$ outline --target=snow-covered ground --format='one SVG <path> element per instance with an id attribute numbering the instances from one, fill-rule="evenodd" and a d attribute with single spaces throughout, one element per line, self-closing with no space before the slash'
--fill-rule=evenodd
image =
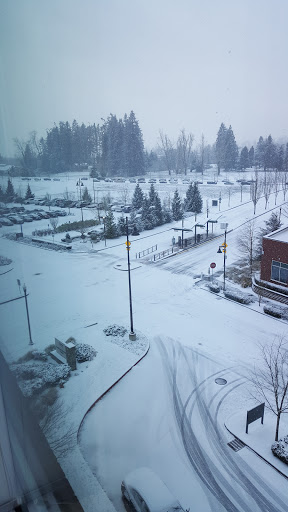
<path id="1" fill-rule="evenodd" d="M 71 336 L 94 347 L 98 353 L 94 360 L 80 365 L 59 393 L 67 409 L 67 427 L 73 425 L 75 436 L 70 452 L 61 463 L 85 510 L 113 510 L 112 501 L 117 510 L 121 510 L 120 483 L 126 472 L 138 466 L 149 465 L 160 475 L 185 506 L 205 511 L 224 510 L 230 500 L 234 503 L 241 498 L 240 510 L 260 510 L 264 503 L 257 493 L 259 487 L 268 499 L 271 490 L 271 510 L 284 510 L 285 482 L 281 476 L 246 449 L 228 455 L 224 450 L 221 456 L 207 442 L 207 436 L 216 436 L 214 443 L 229 442 L 232 438 L 225 429 L 224 424 L 245 443 L 236 415 L 252 407 L 246 385 L 249 369 L 259 362 L 258 342 L 269 342 L 278 334 L 287 334 L 287 325 L 264 314 L 257 301 L 251 306 L 245 307 L 208 292 L 200 274 L 207 275 L 210 263 L 216 262 L 216 271 L 223 269 L 223 254 L 216 253 L 224 238 L 220 222 L 228 222 L 226 266 L 236 262 L 241 255 L 236 240 L 242 224 L 253 217 L 253 206 L 245 189 L 241 204 L 240 187 L 235 184 L 238 174 L 232 177 L 234 193 L 229 197 L 224 185 L 200 185 L 205 210 L 205 200 L 222 196 L 221 209 L 210 206 L 209 218 L 220 218 L 213 231 L 218 238 L 156 263 L 135 256 L 157 243 L 157 252 L 171 248 L 174 227 L 181 227 L 181 222 L 168 224 L 131 238 L 131 272 L 134 325 L 138 338 L 149 341 L 150 349 L 146 357 L 122 379 L 87 415 L 82 425 L 77 445 L 77 433 L 85 413 L 98 398 L 137 362 L 146 349 L 145 342 L 137 354 L 110 340 L 102 330 L 112 323 L 130 328 L 127 264 L 125 237 L 95 243 L 74 241 L 71 253 L 59 252 L 1 238 L 0 255 L 12 259 L 11 265 L 0 267 L 0 303 L 19 296 L 18 279 L 27 286 L 32 337 L 35 348 L 43 349 L 57 338 L 64 341 Z M 26 353 L 30 348 L 24 300 L 20 299 L 0 306 L 1 350 L 8 361 L 13 361 Z M 190 416 L 193 420 L 191 432 L 217 470 L 216 481 L 208 482 L 192 468 L 192 446 L 183 444 L 176 408 L 180 406 L 173 393 L 170 378 L 177 361 L 177 388 L 182 401 L 189 400 Z M 268 448 L 274 438 L 274 426 L 266 416 L 264 436 L 259 425 L 252 426 L 248 445 L 275 461 Z M 76 194 L 75 177 L 69 179 L 62 176 L 59 182 L 29 182 L 32 189 L 39 197 L 48 192 L 58 197 L 68 189 Z M 100 183 L 98 197 L 109 192 L 120 198 L 122 184 Z M 260 227 L 270 215 L 261 199 L 257 205 L 256 222 Z M 46 226 L 47 220 L 23 224 L 24 234 L 30 235 L 34 229 Z M 189 396 L 191 391 L 203 385 L 205 379 L 201 401 L 192 405 Z M 162 197 L 174 193 L 175 185 L 161 184 L 155 186 Z M 218 389 L 213 374 L 228 376 L 228 385 Z M 279 192 L 276 207 L 272 196 L 268 207 L 278 212 L 284 196 Z M 81 218 L 80 209 L 72 209 L 70 216 L 61 218 L 64 222 Z M 203 418 L 210 411 L 217 419 L 217 430 Z M 250 473 L 252 485 L 250 489 L 241 476 L 245 471 Z M 183 227 L 194 228 L 195 217 L 187 217 Z M 1 228 L 1 234 L 19 231 L 19 226 Z M 210 490 L 220 486 L 225 490 L 223 499 Z M 227 462 L 228 474 L 217 461 L 222 455 Z M 95 211 L 86 209 L 84 218 L 95 218 Z M 283 435 L 287 434 L 288 425 L 283 417 L 281 425 Z M 235 495 L 222 481 L 235 483 Z M 206 211 L 197 217 L 197 222 L 205 221 Z M 88 179 L 85 183 L 93 194 L 93 183 Z M 204 467 L 205 457 L 202 453 L 198 463 Z M 238 467 L 231 465 L 232 454 L 238 462 Z M 187 187 L 179 184 L 178 188 L 183 194 Z M 284 473 L 286 466 L 277 460 Z M 128 184 L 132 193 L 136 184 Z M 61 239 L 64 235 L 56 235 L 55 240 Z M 17 191 L 17 180 L 12 181 Z"/>

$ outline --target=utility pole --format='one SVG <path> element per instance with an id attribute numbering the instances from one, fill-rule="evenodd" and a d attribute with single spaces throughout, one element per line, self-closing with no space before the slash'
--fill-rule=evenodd
<path id="1" fill-rule="evenodd" d="M 136 334 L 134 333 L 133 324 L 133 320 L 132 301 L 131 284 L 130 259 L 129 254 L 130 250 L 130 246 L 131 244 L 129 240 L 128 219 L 128 217 L 126 217 L 126 235 L 127 239 L 126 244 L 127 253 L 128 267 L 128 275 L 129 291 L 129 295 L 130 315 L 130 328 L 129 339 L 133 341 L 136 339 Z"/>
<path id="2" fill-rule="evenodd" d="M 29 334 L 29 340 L 30 338 L 29 344 L 32 345 L 34 344 L 32 340 L 31 331 L 29 315 L 28 307 L 27 294 L 27 289 L 25 284 L 24 283 L 23 288 L 25 300 L 26 309 L 27 317 L 28 326 Z"/>

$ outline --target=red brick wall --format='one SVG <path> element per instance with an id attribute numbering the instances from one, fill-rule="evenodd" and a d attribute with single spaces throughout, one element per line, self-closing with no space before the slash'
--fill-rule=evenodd
<path id="1" fill-rule="evenodd" d="M 267 281 L 271 281 L 271 268 L 272 260 L 279 261 L 288 264 L 288 243 L 282 242 L 267 238 L 263 238 L 263 249 L 264 253 L 261 258 L 261 279 Z M 285 285 L 282 282 L 281 285 Z"/>

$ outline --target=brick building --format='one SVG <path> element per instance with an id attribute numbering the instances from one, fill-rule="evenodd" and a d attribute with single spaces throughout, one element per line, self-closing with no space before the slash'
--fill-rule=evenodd
<path id="1" fill-rule="evenodd" d="M 283 287 L 283 286 L 288 288 L 288 226 L 287 226 L 263 237 L 263 253 L 261 259 L 261 273 L 260 277 L 262 281 L 270 282 Z"/>

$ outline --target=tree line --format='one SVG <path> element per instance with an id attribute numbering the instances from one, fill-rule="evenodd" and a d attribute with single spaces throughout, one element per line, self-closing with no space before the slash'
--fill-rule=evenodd
<path id="1" fill-rule="evenodd" d="M 200 144 L 194 148 L 194 137 L 192 133 L 187 133 L 184 129 L 180 130 L 179 136 L 175 142 L 166 134 L 161 131 L 159 132 L 158 155 L 164 168 L 171 174 L 172 170 L 177 173 L 186 175 L 188 171 L 194 171 L 204 173 L 205 168 L 210 166 L 211 163 L 217 164 L 218 174 L 223 170 L 227 172 L 234 170 L 244 170 L 252 167 L 261 168 L 265 171 L 269 170 L 288 171 L 288 142 L 286 145 L 274 143 L 271 134 L 266 138 L 260 136 L 256 146 L 247 147 L 247 146 L 240 148 L 237 144 L 231 124 L 228 128 L 222 122 L 217 133 L 216 141 L 213 145 L 205 144 L 205 138 L 202 133 Z"/>
<path id="2" fill-rule="evenodd" d="M 14 141 L 20 162 L 24 170 L 30 175 L 38 172 L 48 175 L 61 172 L 69 171 L 78 166 L 84 167 L 93 166 L 91 175 L 110 176 L 132 176 L 144 174 L 146 169 L 158 157 L 152 152 L 148 153 L 144 148 L 143 136 L 134 112 L 132 110 L 129 115 L 125 114 L 122 120 L 111 114 L 102 124 L 94 124 L 86 126 L 83 122 L 80 126 L 75 119 L 70 126 L 69 122 L 62 122 L 47 131 L 46 137 L 38 138 L 36 132 L 32 132 L 28 140 L 22 141 L 16 138 Z"/>
<path id="3" fill-rule="evenodd" d="M 26 141 L 14 139 L 20 165 L 22 166 L 21 175 L 46 174 L 69 171 L 78 167 L 92 167 L 91 176 L 96 177 L 123 176 L 127 177 L 143 175 L 149 170 L 174 172 L 185 175 L 191 171 L 204 173 L 205 168 L 209 168 L 212 163 L 217 165 L 219 175 L 222 169 L 226 172 L 233 170 L 244 170 L 255 166 L 258 169 L 283 171 L 288 169 L 288 144 L 278 144 L 273 140 L 271 135 L 265 138 L 260 136 L 256 146 L 239 148 L 231 125 L 227 128 L 223 122 L 220 126 L 215 141 L 212 145 L 206 143 L 203 133 L 199 144 L 195 146 L 195 139 L 193 134 L 182 128 L 175 142 L 164 131 L 160 131 L 157 147 L 152 151 L 147 151 L 144 146 L 142 132 L 135 114 L 132 110 L 129 115 L 125 114 L 123 118 L 118 119 L 116 115 L 110 114 L 106 120 L 102 119 L 103 124 L 80 125 L 75 119 L 71 125 L 67 122 L 61 122 L 47 131 L 46 136 L 39 139 L 36 132 L 32 132 Z"/>
<path id="4" fill-rule="evenodd" d="M 151 184 L 148 194 L 145 195 L 139 184 L 136 185 L 132 199 L 132 209 L 129 219 L 129 232 L 133 235 L 138 235 L 141 231 L 153 229 L 155 227 L 160 226 L 173 220 L 177 221 L 182 219 L 185 212 L 201 213 L 202 209 L 202 199 L 196 182 L 188 187 L 183 202 L 176 188 L 172 201 L 166 199 L 162 202 L 153 184 Z M 120 216 L 117 223 L 112 210 L 107 205 L 105 220 L 105 238 L 115 238 L 126 234 L 126 221 L 124 215 Z"/>

